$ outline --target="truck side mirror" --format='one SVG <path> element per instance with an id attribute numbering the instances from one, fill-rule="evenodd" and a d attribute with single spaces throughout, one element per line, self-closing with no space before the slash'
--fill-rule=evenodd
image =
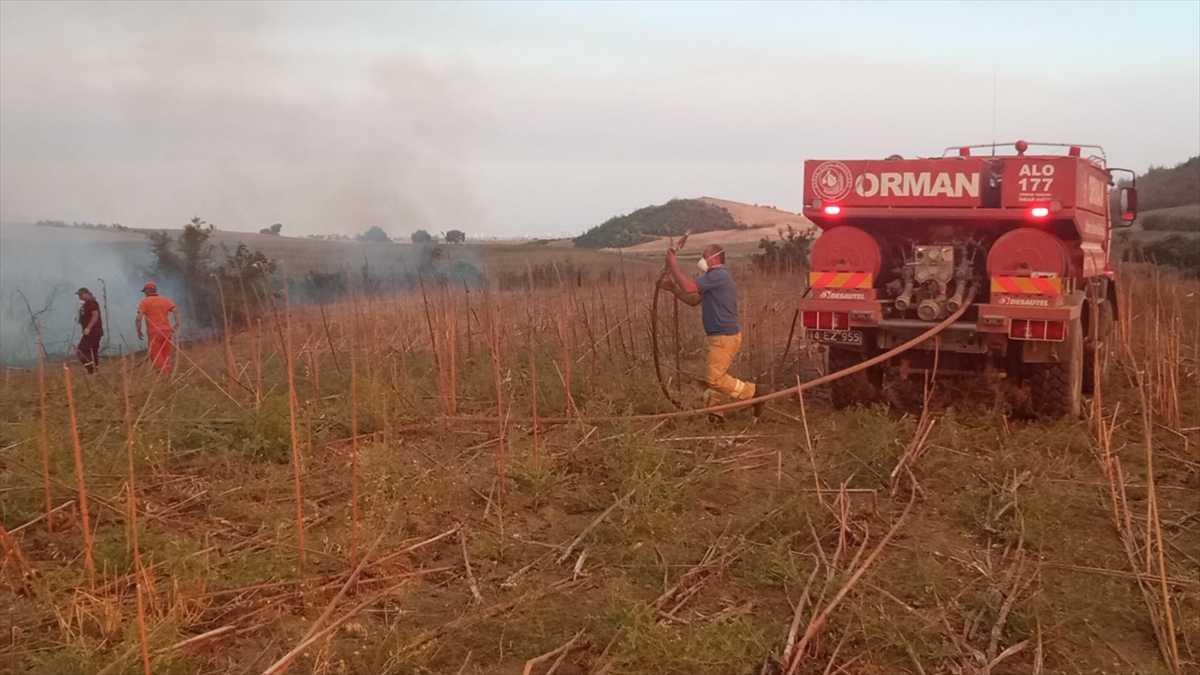
<path id="1" fill-rule="evenodd" d="M 1131 223 L 1137 218 L 1137 193 L 1136 188 L 1130 187 L 1122 187 L 1120 190 L 1119 204 L 1120 212 L 1120 219 L 1125 222 Z"/>

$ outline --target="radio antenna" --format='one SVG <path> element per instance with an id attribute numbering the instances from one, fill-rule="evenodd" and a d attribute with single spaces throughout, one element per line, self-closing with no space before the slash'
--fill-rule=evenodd
<path id="1" fill-rule="evenodd" d="M 996 65 L 994 62 L 993 85 L 993 123 L 992 156 L 995 156 L 996 152 L 996 131 L 997 109 L 997 92 L 998 70 Z"/>

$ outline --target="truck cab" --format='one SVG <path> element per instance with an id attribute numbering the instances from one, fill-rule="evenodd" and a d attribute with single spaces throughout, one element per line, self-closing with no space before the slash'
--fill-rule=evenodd
<path id="1" fill-rule="evenodd" d="M 1098 145 L 1035 144 L 1042 152 L 1030 153 L 1031 144 L 1021 141 L 1007 145 L 949 147 L 940 157 L 908 159 L 896 156 L 880 160 L 810 160 L 805 163 L 803 213 L 822 230 L 812 247 L 809 287 L 799 305 L 806 338 L 828 346 L 831 373 L 892 350 L 957 314 L 943 331 L 918 346 L 832 384 L 834 406 L 841 407 L 877 399 L 885 374 L 909 376 L 937 367 L 940 375 L 975 374 L 991 370 L 1027 389 L 1030 412 L 1046 418 L 1080 414 L 1082 397 L 1103 373 L 1108 337 L 1115 319 L 1115 281 L 1109 259 L 1112 240 L 1108 197 L 1114 178 Z M 1122 187 L 1122 222 L 1131 222 L 1136 215 L 1136 190 Z"/>

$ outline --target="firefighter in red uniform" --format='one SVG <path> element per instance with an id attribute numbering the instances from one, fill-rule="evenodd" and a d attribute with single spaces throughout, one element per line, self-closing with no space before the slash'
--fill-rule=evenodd
<path id="1" fill-rule="evenodd" d="M 79 321 L 83 334 L 77 348 L 77 355 L 89 374 L 97 372 L 98 368 L 98 354 L 103 332 L 103 325 L 99 303 L 91 292 L 86 288 L 81 288 L 76 292 L 82 303 L 79 314 Z"/>

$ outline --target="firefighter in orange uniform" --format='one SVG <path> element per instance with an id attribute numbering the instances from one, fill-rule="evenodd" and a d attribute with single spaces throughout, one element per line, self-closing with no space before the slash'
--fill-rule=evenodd
<path id="1" fill-rule="evenodd" d="M 153 282 L 147 282 L 143 288 L 144 298 L 139 305 L 136 321 L 138 339 L 144 339 L 143 330 L 143 317 L 146 323 L 146 333 L 149 339 L 149 353 L 154 368 L 163 373 L 171 374 L 172 334 L 178 331 L 180 324 L 180 317 L 178 308 L 171 300 L 158 294 L 156 286 Z M 169 318 L 173 315 L 174 321 L 173 326 Z"/>

